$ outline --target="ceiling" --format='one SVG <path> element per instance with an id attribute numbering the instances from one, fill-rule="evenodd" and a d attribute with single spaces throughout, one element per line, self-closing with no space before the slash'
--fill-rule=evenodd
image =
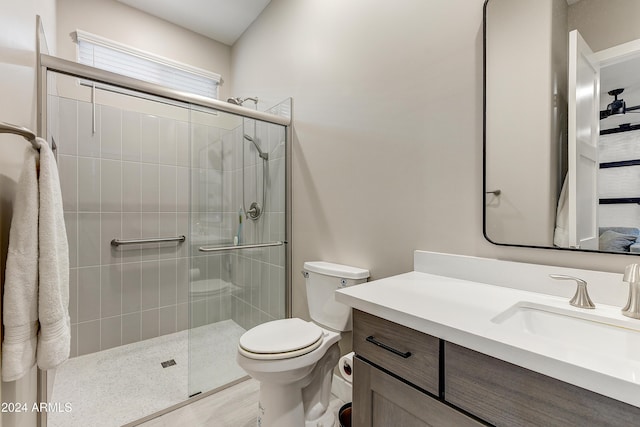
<path id="1" fill-rule="evenodd" d="M 601 68 L 600 73 L 600 108 L 605 109 L 607 104 L 613 101 L 613 96 L 608 95 L 608 91 L 619 88 L 623 88 L 624 92 L 617 98 L 624 99 L 627 107 L 635 106 L 640 104 L 640 56 L 634 56 L 624 61 Z M 612 116 L 600 121 L 602 129 L 614 128 L 624 123 L 636 124 L 640 123 L 640 114 L 637 112 L 629 112 L 624 115 Z"/>
<path id="2" fill-rule="evenodd" d="M 134 0 L 117 0 L 117 1 L 195 32 L 228 45 L 232 45 L 261 13 L 271 0 Z"/>

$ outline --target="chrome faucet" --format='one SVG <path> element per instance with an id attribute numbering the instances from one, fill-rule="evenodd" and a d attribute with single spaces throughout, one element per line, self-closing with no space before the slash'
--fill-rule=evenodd
<path id="1" fill-rule="evenodd" d="M 590 309 L 594 309 L 595 305 L 590 298 L 587 291 L 587 282 L 581 279 L 574 277 L 566 275 L 550 274 L 549 277 L 556 280 L 574 280 L 577 284 L 577 288 L 575 293 L 570 302 L 571 305 L 579 308 Z"/>
<path id="2" fill-rule="evenodd" d="M 625 272 L 622 280 L 629 283 L 629 297 L 626 306 L 622 308 L 622 314 L 630 318 L 640 319 L 640 264 L 630 264 L 625 268 Z"/>

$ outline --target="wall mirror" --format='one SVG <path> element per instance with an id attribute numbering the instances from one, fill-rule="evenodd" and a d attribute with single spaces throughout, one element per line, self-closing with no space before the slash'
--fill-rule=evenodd
<path id="1" fill-rule="evenodd" d="M 640 0 L 486 0 L 484 13 L 485 60 L 484 187 L 484 232 L 487 239 L 495 244 L 572 249 L 631 254 L 640 254 L 640 100 L 640 9 Z"/>

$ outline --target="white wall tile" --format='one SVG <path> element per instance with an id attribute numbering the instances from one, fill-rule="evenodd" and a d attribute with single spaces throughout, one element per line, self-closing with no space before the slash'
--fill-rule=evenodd
<path id="1" fill-rule="evenodd" d="M 142 277 L 141 275 L 142 267 L 141 263 L 128 263 L 126 264 L 122 264 L 122 314 L 140 313 L 141 309 L 141 283 Z"/>
<path id="2" fill-rule="evenodd" d="M 64 215 L 65 224 L 65 228 L 67 233 L 67 237 L 69 250 L 69 264 L 70 268 L 77 267 L 78 263 L 78 216 L 76 212 L 65 212 Z"/>
<path id="3" fill-rule="evenodd" d="M 101 340 L 100 345 L 100 350 L 104 350 L 115 347 L 121 345 L 121 340 L 122 316 L 115 316 L 117 317 L 102 318 L 100 324 L 101 328 L 100 335 Z"/>
<path id="4" fill-rule="evenodd" d="M 122 157 L 122 113 L 121 109 L 102 105 L 104 106 L 100 106 L 101 124 L 101 157 L 103 158 L 120 160 Z"/>
<path id="5" fill-rule="evenodd" d="M 159 210 L 162 212 L 177 212 L 177 168 L 173 166 L 165 166 L 161 165 L 159 168 Z"/>
<path id="6" fill-rule="evenodd" d="M 101 160 L 101 184 L 100 188 L 101 206 L 101 212 L 121 212 L 123 199 L 122 194 L 122 161 L 106 160 Z"/>
<path id="7" fill-rule="evenodd" d="M 100 231 L 101 235 L 100 239 L 101 253 L 100 265 L 106 265 L 120 263 L 122 258 L 122 252 L 121 247 L 112 246 L 111 241 L 114 239 L 122 239 L 122 215 L 119 211 L 118 213 L 104 213 L 100 214 Z"/>
<path id="8" fill-rule="evenodd" d="M 119 265 L 101 265 L 100 306 L 100 314 L 101 318 L 119 316 L 122 314 L 122 267 Z"/>
<path id="9" fill-rule="evenodd" d="M 78 266 L 82 267 L 89 266 L 95 266 L 100 264 L 100 213 L 78 213 L 78 243 L 77 247 L 78 253 Z"/>
<path id="10" fill-rule="evenodd" d="M 64 155 L 60 154 L 58 157 L 59 172 L 60 184 L 62 193 L 63 205 L 63 209 L 70 212 L 78 210 L 78 161 L 76 156 Z"/>
<path id="11" fill-rule="evenodd" d="M 95 106 L 96 110 L 94 114 L 94 105 L 86 102 L 78 102 L 78 156 L 99 157 L 101 153 L 100 142 L 100 117 L 99 106 Z"/>
<path id="12" fill-rule="evenodd" d="M 77 155 L 78 151 L 78 124 L 77 109 L 78 111 L 77 101 L 64 98 L 59 98 L 59 129 L 60 133 L 56 141 L 59 148 L 58 154 L 62 154 Z"/>
<path id="13" fill-rule="evenodd" d="M 141 264 L 142 271 L 141 294 L 141 306 L 142 310 L 154 309 L 159 307 L 160 272 L 159 267 L 159 261 L 146 261 Z"/>
<path id="14" fill-rule="evenodd" d="M 77 350 L 78 356 L 95 352 L 100 350 L 100 320 L 93 321 L 80 323 L 77 326 L 78 333 L 77 334 Z"/>
<path id="15" fill-rule="evenodd" d="M 159 138 L 158 142 L 159 158 L 159 164 L 173 165 L 177 165 L 177 121 L 164 118 L 160 118 L 159 123 Z"/>
<path id="16" fill-rule="evenodd" d="M 144 162 L 141 166 L 141 192 L 142 212 L 159 212 L 159 207 L 160 190 L 159 183 L 159 166 L 156 164 L 146 164 Z"/>
<path id="17" fill-rule="evenodd" d="M 101 163 L 99 158 L 78 157 L 78 210 L 86 212 L 100 212 L 101 186 Z"/>
<path id="18" fill-rule="evenodd" d="M 157 164 L 159 160 L 159 121 L 157 117 L 148 115 L 143 115 L 141 121 L 141 158 L 142 162 L 148 162 Z"/>
<path id="19" fill-rule="evenodd" d="M 159 335 L 171 334 L 177 331 L 177 305 L 172 305 L 170 306 L 160 308 L 159 313 Z"/>
<path id="20" fill-rule="evenodd" d="M 123 162 L 122 173 L 122 208 L 124 212 L 141 212 L 142 210 L 141 170 L 141 164 L 137 162 Z"/>
<path id="21" fill-rule="evenodd" d="M 85 322 L 95 320 L 100 318 L 100 283 L 101 277 L 100 266 L 90 267 L 78 268 L 78 280 L 77 284 L 78 290 L 78 322 Z"/>
<path id="22" fill-rule="evenodd" d="M 124 111 L 122 117 L 122 159 L 132 161 L 140 161 L 141 157 L 141 115 L 136 112 Z"/>
<path id="23" fill-rule="evenodd" d="M 141 314 L 141 339 L 145 340 L 159 336 L 159 311 L 157 308 L 151 310 L 143 311 Z"/>
<path id="24" fill-rule="evenodd" d="M 188 123 L 184 122 L 178 122 L 176 126 L 176 144 L 177 148 L 176 159 L 176 165 L 184 167 L 190 167 L 190 136 L 189 127 Z"/>

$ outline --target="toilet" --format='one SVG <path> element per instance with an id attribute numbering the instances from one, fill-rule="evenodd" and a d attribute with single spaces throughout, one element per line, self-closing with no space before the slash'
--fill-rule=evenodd
<path id="1" fill-rule="evenodd" d="M 335 414 L 327 410 L 330 400 L 333 371 L 340 357 L 338 345 L 342 331 L 350 331 L 352 327 L 350 307 L 334 301 L 334 290 L 365 282 L 369 276 L 369 270 L 325 262 L 305 262 L 303 273 L 306 280 L 307 300 L 312 322 L 296 318 L 282 319 L 261 324 L 244 333 L 239 340 L 237 358 L 238 364 L 252 377 L 260 382 L 258 417 L 258 427 L 334 427 Z"/>

